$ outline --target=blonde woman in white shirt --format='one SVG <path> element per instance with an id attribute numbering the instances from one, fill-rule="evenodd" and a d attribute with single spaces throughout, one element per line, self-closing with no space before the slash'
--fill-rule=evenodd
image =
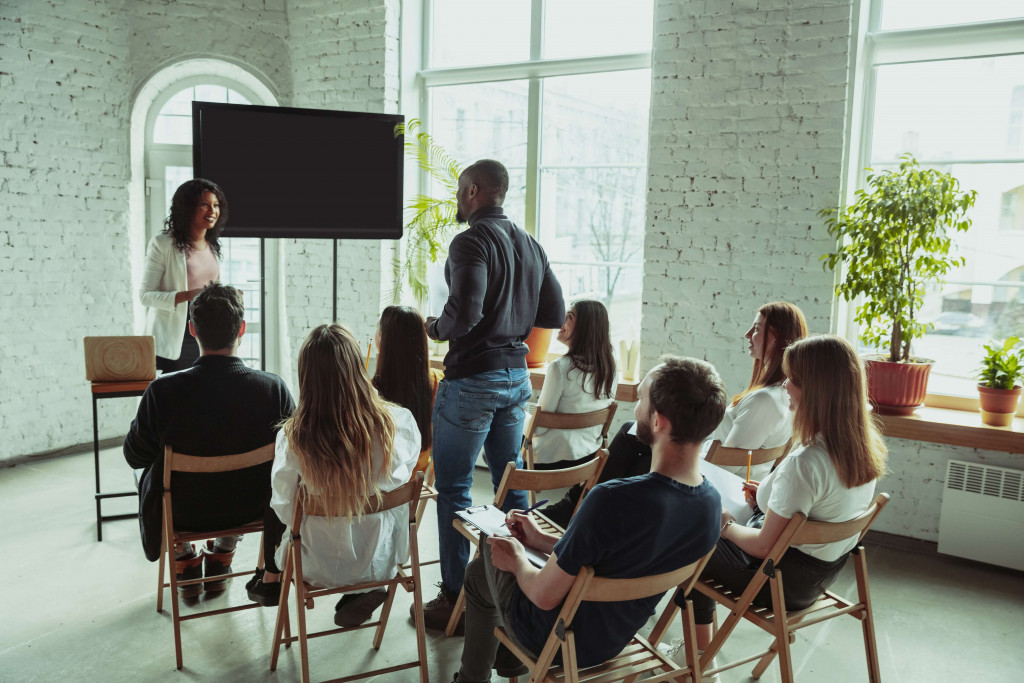
<path id="1" fill-rule="evenodd" d="M 146 261 L 139 294 L 140 302 L 146 309 L 144 333 L 154 336 L 157 366 L 164 373 L 188 368 L 199 356 L 199 347 L 187 327 L 188 305 L 209 282 L 219 280 L 219 261 L 221 254 L 219 236 L 228 218 L 228 207 L 225 193 L 214 183 L 204 179 L 194 179 L 181 184 L 174 193 L 164 230 L 151 239 L 146 249 Z"/>
<path id="2" fill-rule="evenodd" d="M 371 385 L 357 341 L 349 330 L 337 324 L 317 326 L 309 335 L 300 350 L 298 364 L 300 396 L 294 415 L 285 422 L 278 436 L 271 478 L 271 506 L 284 526 L 291 523 L 297 497 L 316 496 L 326 510 L 337 511 L 329 517 L 306 516 L 302 522 L 301 537 L 304 576 L 310 583 L 329 587 L 393 578 L 397 566 L 407 560 L 409 548 L 407 512 L 400 508 L 362 516 L 361 512 L 370 500 L 409 481 L 419 455 L 421 438 L 415 419 L 407 409 L 385 401 Z M 335 623 L 343 627 L 363 624 L 387 596 L 383 589 L 344 595 L 336 606 Z M 250 598 L 264 605 L 278 604 L 281 575 L 267 570 L 246 584 Z M 278 546 L 276 567 L 284 567 L 285 544 Z M 280 544 L 280 538 L 267 537 L 265 543 Z"/>
<path id="3" fill-rule="evenodd" d="M 584 299 L 576 301 L 570 308 L 556 338 L 568 347 L 567 353 L 549 364 L 538 403 L 542 410 L 561 413 L 585 413 L 605 408 L 614 400 L 617 384 L 617 373 L 610 339 L 609 320 L 606 307 L 600 301 Z M 561 430 L 537 429 L 533 437 L 536 469 L 556 469 L 573 466 L 585 461 L 597 451 L 601 444 L 601 426 L 574 430 Z"/>
<path id="4" fill-rule="evenodd" d="M 784 444 L 790 439 L 792 424 L 788 395 L 782 386 L 786 376 L 783 370 L 783 354 L 791 344 L 806 337 L 808 333 L 805 317 L 796 305 L 786 302 L 771 302 L 760 307 L 749 330 L 744 335 L 748 342 L 748 352 L 754 361 L 751 378 L 747 388 L 733 397 L 722 422 L 708 440 L 720 440 L 725 447 L 747 449 L 775 448 Z M 752 480 L 761 480 L 770 471 L 772 464 L 767 463 L 753 467 L 751 473 Z M 745 467 L 730 469 L 739 476 L 745 476 Z"/>
<path id="5" fill-rule="evenodd" d="M 788 377 L 785 383 L 794 415 L 793 435 L 798 446 L 758 487 L 754 517 L 745 525 L 737 524 L 730 514 L 724 511 L 720 543 L 702 575 L 720 581 L 727 589 L 742 591 L 795 512 L 802 512 L 812 521 L 843 522 L 861 515 L 873 501 L 876 481 L 884 474 L 887 449 L 867 409 L 865 380 L 860 360 L 848 340 L 830 335 L 820 335 L 796 342 L 785 351 L 783 366 Z M 785 572 L 786 609 L 800 610 L 812 604 L 834 581 L 856 541 L 856 536 L 831 544 L 791 546 L 777 566 Z M 696 590 L 689 595 L 693 602 L 699 649 L 710 643 L 714 603 Z M 771 606 L 768 585 L 754 600 L 754 605 Z"/>

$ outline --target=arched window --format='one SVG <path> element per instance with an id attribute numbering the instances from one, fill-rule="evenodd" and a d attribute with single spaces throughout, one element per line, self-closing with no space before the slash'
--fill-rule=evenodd
<path id="1" fill-rule="evenodd" d="M 193 177 L 192 154 L 192 101 L 242 104 L 277 105 L 276 98 L 260 81 L 239 67 L 215 60 L 193 60 L 174 65 L 154 75 L 138 93 L 133 114 L 133 186 L 143 197 L 133 202 L 132 216 L 145 226 L 138 236 L 142 251 L 150 238 L 162 230 L 174 192 L 180 184 Z M 273 322 L 276 312 L 269 304 L 266 311 L 261 310 L 260 285 L 260 243 L 256 238 L 230 238 L 222 241 L 221 281 L 241 289 L 245 295 L 247 329 L 238 354 L 249 365 L 260 368 L 264 329 L 276 329 Z M 274 291 L 272 283 L 276 281 L 276 244 L 269 244 L 264 262 L 268 291 Z M 267 369 L 276 370 L 276 340 L 274 334 L 266 338 Z"/>

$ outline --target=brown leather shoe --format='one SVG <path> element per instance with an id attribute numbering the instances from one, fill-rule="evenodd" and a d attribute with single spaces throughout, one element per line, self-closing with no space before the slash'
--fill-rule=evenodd
<path id="1" fill-rule="evenodd" d="M 201 554 L 175 560 L 176 581 L 180 582 L 185 580 L 198 579 L 202 579 L 202 571 L 203 555 Z M 202 583 L 197 583 L 178 587 L 179 595 L 183 598 L 193 598 L 199 595 L 202 590 Z"/>
<path id="2" fill-rule="evenodd" d="M 204 571 L 207 578 L 230 574 L 232 570 L 231 564 L 234 556 L 234 551 L 218 553 L 214 552 L 213 541 L 207 541 L 207 546 L 202 553 L 204 560 Z M 223 592 L 232 579 L 228 578 L 215 581 L 206 581 L 203 585 L 204 590 L 209 593 Z"/>
<path id="3" fill-rule="evenodd" d="M 439 591 L 437 596 L 423 605 L 425 628 L 443 631 L 446 629 L 458 597 L 457 593 L 451 593 L 444 588 L 442 584 L 438 582 Z M 465 616 L 463 612 L 456 628 L 454 635 L 462 636 L 465 632 Z M 410 616 L 414 617 L 415 604 L 410 609 Z"/>

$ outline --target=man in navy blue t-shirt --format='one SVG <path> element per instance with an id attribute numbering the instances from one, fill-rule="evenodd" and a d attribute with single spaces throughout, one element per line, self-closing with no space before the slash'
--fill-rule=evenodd
<path id="1" fill-rule="evenodd" d="M 528 651 L 539 653 L 580 567 L 592 565 L 598 577 L 631 578 L 672 571 L 693 562 L 711 550 L 718 539 L 721 520 L 721 502 L 717 491 L 699 472 L 699 446 L 721 421 L 727 401 L 724 385 L 712 365 L 696 359 L 667 356 L 640 383 L 635 413 L 640 440 L 653 446 L 651 472 L 645 475 L 609 481 L 592 489 L 560 539 L 541 532 L 529 516 L 509 513 L 509 527 L 515 538 L 490 538 L 482 547 L 482 556 L 467 566 L 465 584 L 467 612 L 466 637 L 458 683 L 488 682 L 498 648 L 492 629 L 499 624 Z M 641 600 L 606 603 L 582 603 L 573 621 L 578 665 L 585 668 L 617 655 L 653 613 L 661 595 Z M 523 544 L 551 554 L 542 570 L 531 565 L 524 553 Z M 522 675 L 522 669 L 513 663 L 497 662 L 498 675 Z"/>

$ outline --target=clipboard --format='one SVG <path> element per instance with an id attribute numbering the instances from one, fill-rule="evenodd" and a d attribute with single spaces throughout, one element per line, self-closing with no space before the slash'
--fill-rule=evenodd
<path id="1" fill-rule="evenodd" d="M 730 512 L 739 524 L 746 524 L 753 516 L 753 510 L 745 500 L 744 487 L 744 479 L 701 458 L 699 464 L 701 473 L 719 491 L 723 510 Z"/>
<path id="2" fill-rule="evenodd" d="M 489 537 L 511 537 L 511 532 L 504 526 L 506 514 L 492 504 L 475 506 L 455 512 L 457 516 Z M 528 559 L 535 567 L 542 568 L 548 560 L 548 555 L 524 545 L 524 549 Z"/>

